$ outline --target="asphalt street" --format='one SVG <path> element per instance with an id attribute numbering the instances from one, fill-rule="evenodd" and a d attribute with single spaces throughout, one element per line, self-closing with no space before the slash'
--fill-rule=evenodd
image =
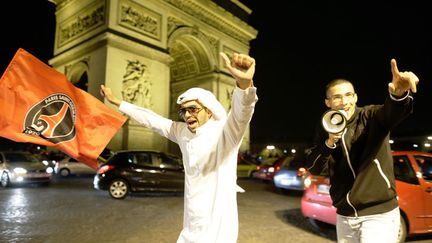
<path id="1" fill-rule="evenodd" d="M 0 242 L 39 243 L 76 243 L 98 242 L 111 243 L 175 243 L 181 229 L 183 214 L 183 195 L 178 193 L 149 193 L 133 194 L 122 200 L 111 199 L 106 191 L 98 191 L 93 188 L 93 177 L 78 177 L 60 178 L 56 177 L 49 186 L 30 186 L 7 188 L 0 188 Z M 238 182 L 247 191 L 238 195 L 239 221 L 240 226 L 238 243 L 267 243 L 311 242 L 315 243 L 335 242 L 335 230 L 331 227 L 320 232 L 311 226 L 310 222 L 301 215 L 300 206 L 301 193 L 297 192 L 281 193 L 276 192 L 271 184 L 255 180 L 247 179 Z M 432 242 L 432 235 L 427 238 L 409 240 L 416 243 Z"/>

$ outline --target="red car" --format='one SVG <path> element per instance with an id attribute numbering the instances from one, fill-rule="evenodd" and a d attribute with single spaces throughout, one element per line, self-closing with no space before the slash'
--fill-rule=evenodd
<path id="1" fill-rule="evenodd" d="M 264 161 L 262 164 L 257 167 L 257 171 L 253 173 L 253 178 L 254 178 L 266 181 L 272 181 L 275 174 L 275 173 L 281 169 L 281 167 L 285 160 L 294 158 L 291 156 L 284 156 L 286 157 L 268 159 L 268 160 Z"/>
<path id="2" fill-rule="evenodd" d="M 393 151 L 394 169 L 396 180 L 396 189 L 398 194 L 401 213 L 401 227 L 399 231 L 398 242 L 404 242 L 406 237 L 421 234 L 432 233 L 432 153 L 428 153 L 416 151 Z M 336 209 L 332 205 L 332 201 L 329 194 L 330 183 L 328 177 L 318 176 L 310 176 L 305 179 L 306 188 L 301 201 L 301 209 L 303 216 L 310 219 L 314 223 L 323 222 L 334 225 L 336 224 Z"/>

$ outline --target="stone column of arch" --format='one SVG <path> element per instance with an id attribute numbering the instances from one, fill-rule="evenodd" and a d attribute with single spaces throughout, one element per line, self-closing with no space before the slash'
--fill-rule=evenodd
<path id="1" fill-rule="evenodd" d="M 244 16 L 248 16 L 252 11 L 238 1 L 218 1 L 223 7 L 210 0 L 49 0 L 56 4 L 56 28 L 54 56 L 48 63 L 59 71 L 65 73 L 71 82 L 100 99 L 99 88 L 101 84 L 111 87 L 117 96 L 140 106 L 147 107 L 164 116 L 178 120 L 175 101 L 178 95 L 190 87 L 198 86 L 212 91 L 228 111 L 230 107 L 231 96 L 235 83 L 218 54 L 221 50 L 231 56 L 234 52 L 249 53 L 249 42 L 256 37 L 257 31 L 244 20 Z M 129 120 L 110 142 L 108 148 L 115 150 L 126 149 L 153 149 L 178 153 L 178 148 L 166 139 L 137 124 L 133 120 Z M 249 149 L 249 131 L 243 141 L 242 150 Z"/>

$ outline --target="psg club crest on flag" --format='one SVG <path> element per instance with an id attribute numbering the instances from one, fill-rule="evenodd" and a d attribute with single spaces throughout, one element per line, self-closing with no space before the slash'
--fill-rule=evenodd
<path id="1" fill-rule="evenodd" d="M 65 94 L 52 94 L 39 102 L 28 111 L 25 117 L 24 124 L 24 133 L 26 134 L 38 136 L 55 144 L 69 141 L 75 138 L 76 132 L 75 128 L 76 114 L 75 105 L 70 97 Z"/>

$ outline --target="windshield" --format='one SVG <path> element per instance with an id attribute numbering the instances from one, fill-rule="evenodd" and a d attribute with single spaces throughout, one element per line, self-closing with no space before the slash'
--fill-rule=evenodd
<path id="1" fill-rule="evenodd" d="M 12 162 L 10 163 L 19 162 L 26 162 L 30 163 L 34 162 L 38 162 L 38 161 L 35 156 L 31 155 L 33 154 L 23 153 L 6 153 L 5 156 L 7 162 Z"/>
<path id="2" fill-rule="evenodd" d="M 432 157 L 422 156 L 415 156 L 417 163 L 421 169 L 422 174 L 424 179 L 428 180 L 432 180 Z"/>
<path id="3" fill-rule="evenodd" d="M 293 159 L 295 160 L 286 160 L 282 166 L 283 168 L 290 169 L 297 169 L 303 166 L 303 161 L 301 160 L 297 160 Z"/>

